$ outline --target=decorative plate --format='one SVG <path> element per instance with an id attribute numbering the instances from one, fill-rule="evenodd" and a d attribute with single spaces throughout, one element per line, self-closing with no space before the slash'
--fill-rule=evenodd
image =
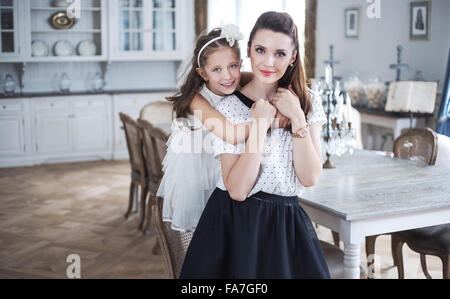
<path id="1" fill-rule="evenodd" d="M 65 40 L 61 40 L 57 42 L 54 47 L 54 51 L 56 56 L 69 56 L 73 54 L 73 47 L 71 43 L 69 41 Z"/>
<path id="2" fill-rule="evenodd" d="M 68 29 L 72 28 L 75 24 L 75 19 L 68 16 L 67 12 L 61 11 L 54 14 L 50 17 L 50 22 L 52 26 L 56 29 Z"/>
<path id="3" fill-rule="evenodd" d="M 39 40 L 34 40 L 36 41 L 33 41 L 31 46 L 32 54 L 33 57 L 44 57 L 49 55 L 49 49 L 47 44 L 43 41 Z"/>
<path id="4" fill-rule="evenodd" d="M 88 40 L 84 40 L 79 43 L 77 48 L 78 50 L 78 54 L 81 56 L 92 56 L 96 55 L 97 49 L 96 44 L 93 42 Z"/>

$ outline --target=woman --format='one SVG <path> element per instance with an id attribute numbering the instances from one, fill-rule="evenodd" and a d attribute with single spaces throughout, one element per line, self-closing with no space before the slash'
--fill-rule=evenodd
<path id="1" fill-rule="evenodd" d="M 221 160 L 222 178 L 209 200 L 201 217 L 187 253 L 180 278 L 330 278 L 329 273 L 318 238 L 308 216 L 299 205 L 297 198 L 305 187 L 313 186 L 317 182 L 322 170 L 320 142 L 320 129 L 325 120 L 320 98 L 309 93 L 300 59 L 297 29 L 290 16 L 286 13 L 268 12 L 260 16 L 251 33 L 248 48 L 254 76 L 253 80 L 239 91 L 225 99 L 215 108 L 234 124 L 252 120 L 249 136 L 245 144 L 234 145 L 215 139 L 215 154 Z M 291 124 L 288 128 L 268 129 L 277 109 L 289 119 Z"/>

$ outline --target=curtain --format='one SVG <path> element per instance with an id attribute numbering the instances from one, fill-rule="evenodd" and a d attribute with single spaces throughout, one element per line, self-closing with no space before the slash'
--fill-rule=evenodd
<path id="1" fill-rule="evenodd" d="M 450 114 L 450 79 L 449 75 L 450 69 L 450 48 L 447 63 L 446 73 L 443 90 L 439 113 L 438 116 L 438 121 L 437 132 L 440 134 L 445 135 L 450 137 L 450 118 L 449 120 Z"/>
<path id="2" fill-rule="evenodd" d="M 208 23 L 207 25 L 208 15 L 208 0 L 195 0 L 195 33 L 197 38 L 203 31 L 207 29 Z"/>
<path id="3" fill-rule="evenodd" d="M 317 0 L 306 0 L 305 11 L 305 63 L 306 75 L 307 79 L 315 78 L 315 58 L 316 46 L 315 48 L 316 40 L 316 24 L 317 4 Z"/>

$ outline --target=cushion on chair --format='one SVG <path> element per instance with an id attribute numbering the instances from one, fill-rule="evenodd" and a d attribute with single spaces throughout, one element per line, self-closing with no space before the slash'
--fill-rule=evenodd
<path id="1" fill-rule="evenodd" d="M 450 254 L 450 224 L 444 224 L 446 225 L 441 225 L 411 230 L 396 233 L 404 239 L 413 247 L 419 248 L 423 250 L 435 252 L 438 254 Z"/>
<path id="2" fill-rule="evenodd" d="M 334 279 L 344 279 L 344 252 L 338 247 L 324 241 L 320 241 L 329 270 L 331 278 Z M 365 276 L 364 270 L 360 266 L 360 276 Z"/>

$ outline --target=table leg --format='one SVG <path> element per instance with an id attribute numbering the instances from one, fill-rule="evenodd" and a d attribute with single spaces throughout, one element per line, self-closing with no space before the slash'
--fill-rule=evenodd
<path id="1" fill-rule="evenodd" d="M 360 277 L 360 254 L 361 248 L 360 244 L 348 243 L 344 243 L 344 278 L 349 279 L 359 279 Z"/>

